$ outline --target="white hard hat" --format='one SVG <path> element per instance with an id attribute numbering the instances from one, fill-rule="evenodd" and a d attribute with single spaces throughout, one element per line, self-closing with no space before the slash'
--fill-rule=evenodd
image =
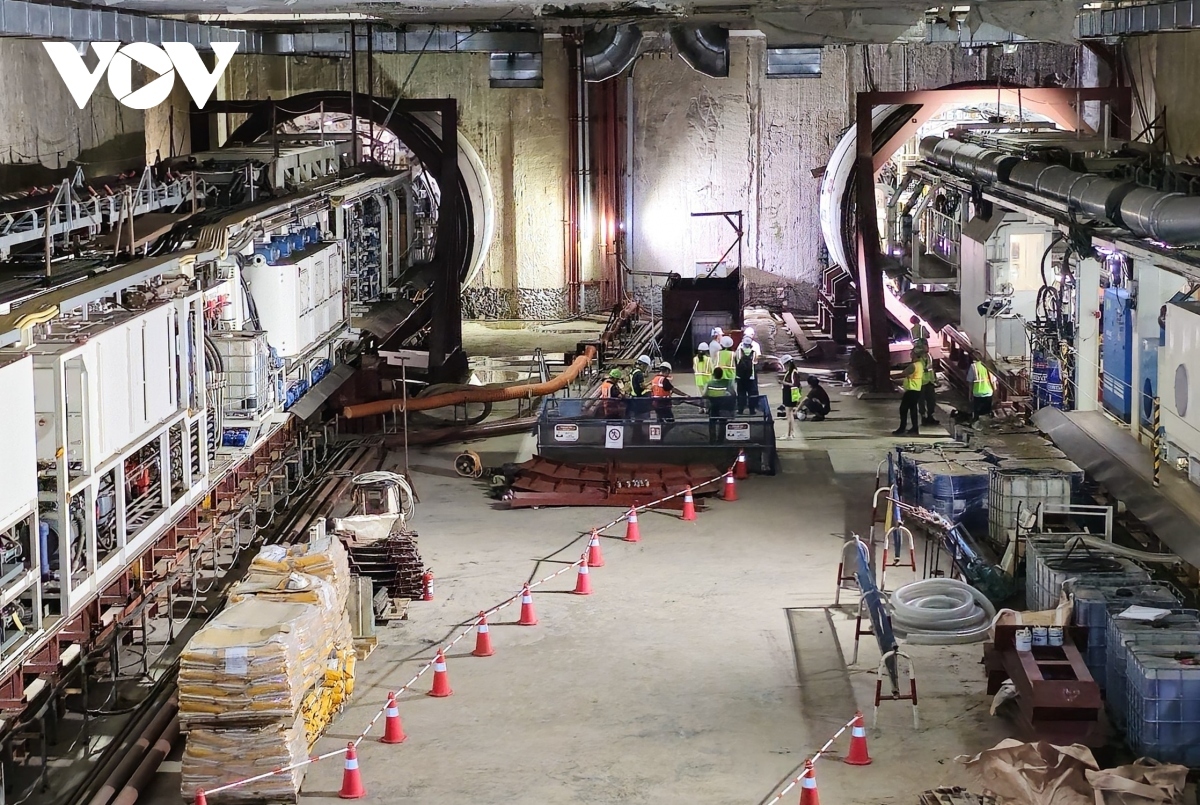
<path id="1" fill-rule="evenodd" d="M 659 369 L 666 369 L 667 371 L 671 371 L 672 367 L 670 363 L 666 361 L 664 361 L 659 364 Z"/>
<path id="2" fill-rule="evenodd" d="M 723 336 L 720 341 L 721 348 L 731 348 L 733 345 L 733 339 L 729 336 Z"/>
<path id="3" fill-rule="evenodd" d="M 718 337 L 723 335 L 723 329 L 720 327 L 713 327 L 711 331 L 712 335 Z"/>
<path id="4" fill-rule="evenodd" d="M 709 350 L 709 344 L 706 342 L 700 342 L 697 347 L 697 351 L 705 351 Z"/>
<path id="5" fill-rule="evenodd" d="M 743 331 L 744 336 L 748 336 L 752 339 L 755 337 L 756 333 L 755 329 L 751 326 L 747 326 Z"/>
<path id="6" fill-rule="evenodd" d="M 792 363 L 794 360 L 793 356 L 789 355 L 785 355 L 779 358 L 781 364 L 785 364 Z"/>
<path id="7" fill-rule="evenodd" d="M 637 362 L 649 366 L 652 364 L 651 358 L 647 355 L 644 354 L 638 357 Z"/>

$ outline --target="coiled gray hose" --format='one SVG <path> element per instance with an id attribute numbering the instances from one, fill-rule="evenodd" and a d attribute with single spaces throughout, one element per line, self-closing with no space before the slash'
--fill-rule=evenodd
<path id="1" fill-rule="evenodd" d="M 892 593 L 889 600 L 893 625 L 897 633 L 904 635 L 910 644 L 925 645 L 944 645 L 974 643 L 986 638 L 996 614 L 995 608 L 982 593 L 964 582 L 951 579 L 934 578 L 907 584 Z"/>

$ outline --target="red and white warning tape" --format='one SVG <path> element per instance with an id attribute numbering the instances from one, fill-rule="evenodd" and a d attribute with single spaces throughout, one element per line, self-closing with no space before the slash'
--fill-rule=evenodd
<path id="1" fill-rule="evenodd" d="M 817 751 L 807 758 L 805 764 L 801 764 L 801 769 L 805 769 L 806 764 L 810 762 L 814 763 L 830 750 L 836 740 L 854 725 L 856 720 L 861 716 L 857 715 L 836 731 Z M 791 779 L 784 788 L 763 805 L 775 805 L 802 781 L 808 772 L 804 770 L 797 776 Z"/>
<path id="2" fill-rule="evenodd" d="M 339 748 L 322 754 L 312 756 L 302 761 L 206 790 L 203 792 L 206 797 L 256 782 L 334 757 L 345 757 L 347 748 Z M 449 641 L 433 652 L 435 656 L 424 663 L 410 680 L 392 692 L 397 696 L 409 690 L 427 672 L 433 667 L 437 653 L 448 653 L 452 647 L 474 631 L 480 622 L 478 615 Z M 630 512 L 645 511 L 704 487 L 721 482 L 736 469 L 736 461 L 728 470 L 709 480 L 642 505 L 632 507 Z M 545 577 L 525 585 L 531 590 L 547 583 L 555 578 L 580 566 L 586 558 L 588 547 L 585 543 L 584 551 L 580 558 Z M 350 745 L 356 747 L 362 743 L 387 709 L 386 701 Z M 521 600 L 522 591 L 482 612 L 483 617 L 492 615 Z M 629 516 L 628 512 L 608 523 L 595 529 L 598 534 L 627 520 Z M 584 534 L 590 536 L 591 528 Z"/>

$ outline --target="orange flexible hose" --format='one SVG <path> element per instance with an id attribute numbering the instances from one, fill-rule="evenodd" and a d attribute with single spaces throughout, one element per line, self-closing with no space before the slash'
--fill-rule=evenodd
<path id="1" fill-rule="evenodd" d="M 480 387 L 424 397 L 411 398 L 407 400 L 407 411 L 422 411 L 466 403 L 497 402 L 544 396 L 554 393 L 564 388 L 586 368 L 596 354 L 594 347 L 587 347 L 584 353 L 580 355 L 562 372 L 546 382 L 495 388 Z M 375 416 L 406 409 L 406 401 L 401 397 L 347 406 L 343 410 L 343 416 L 348 419 Z"/>

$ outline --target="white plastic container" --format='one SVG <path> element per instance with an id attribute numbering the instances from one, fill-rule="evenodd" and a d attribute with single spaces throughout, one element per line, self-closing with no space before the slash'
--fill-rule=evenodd
<path id="1" fill-rule="evenodd" d="M 1054 647 L 1060 647 L 1063 645 L 1064 635 L 1063 626 L 1050 626 L 1047 631 L 1048 645 Z"/>
<path id="2" fill-rule="evenodd" d="M 1033 646 L 1043 647 L 1048 645 L 1048 628 L 1045 626 L 1035 626 L 1031 626 L 1031 641 Z"/>
<path id="3" fill-rule="evenodd" d="M 1018 629 L 1015 634 L 1015 647 L 1018 652 L 1030 652 L 1032 647 L 1032 636 L 1029 629 Z"/>

